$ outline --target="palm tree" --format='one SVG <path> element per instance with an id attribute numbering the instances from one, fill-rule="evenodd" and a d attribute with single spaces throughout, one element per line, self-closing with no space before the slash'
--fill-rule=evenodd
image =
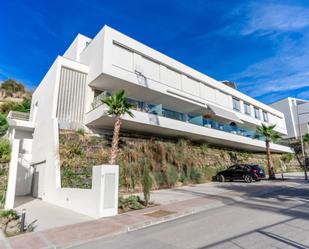
<path id="1" fill-rule="evenodd" d="M 132 117 L 134 116 L 131 111 L 133 105 L 127 101 L 126 96 L 126 94 L 124 90 L 119 90 L 114 92 L 111 96 L 107 96 L 102 98 L 101 101 L 108 107 L 107 114 L 115 116 L 115 119 L 113 135 L 111 150 L 110 159 L 110 164 L 115 164 L 118 151 L 118 146 L 119 138 L 121 123 L 121 117 L 122 115 L 127 114 Z"/>
<path id="2" fill-rule="evenodd" d="M 275 175 L 271 159 L 270 144 L 270 142 L 273 142 L 281 138 L 281 135 L 277 132 L 274 129 L 276 125 L 269 125 L 269 126 L 262 124 L 262 126 L 258 126 L 256 129 L 256 136 L 262 138 L 260 137 L 264 138 L 266 146 L 266 149 L 267 163 L 269 175 L 269 179 L 275 179 Z"/>

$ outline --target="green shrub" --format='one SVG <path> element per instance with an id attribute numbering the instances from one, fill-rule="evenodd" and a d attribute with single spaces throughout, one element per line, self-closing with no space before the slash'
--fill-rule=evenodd
<path id="1" fill-rule="evenodd" d="M 190 177 L 192 181 L 192 182 L 196 183 L 200 183 L 202 178 L 202 176 L 200 172 L 197 168 L 193 167 L 192 167 L 190 175 Z"/>
<path id="2" fill-rule="evenodd" d="M 147 163 L 144 159 L 144 166 L 142 178 L 141 184 L 142 182 L 142 186 L 144 197 L 145 205 L 147 206 L 150 199 L 150 193 L 152 186 L 152 179 L 150 175 L 149 168 Z"/>
<path id="3" fill-rule="evenodd" d="M 288 163 L 291 162 L 292 158 L 293 160 L 293 154 L 291 153 L 286 153 L 282 154 L 280 158 L 284 163 Z"/>
<path id="4" fill-rule="evenodd" d="M 78 128 L 76 131 L 76 133 L 82 136 L 86 135 L 85 134 L 85 130 L 82 128 Z"/>
<path id="5" fill-rule="evenodd" d="M 11 146 L 8 140 L 3 138 L 0 138 L 0 162 L 8 162 L 10 161 L 11 147 Z"/>
<path id="6" fill-rule="evenodd" d="M 186 172 L 183 170 L 182 170 L 179 180 L 181 182 L 184 184 L 187 184 L 189 179 L 188 178 Z"/>
<path id="7" fill-rule="evenodd" d="M 177 170 L 175 166 L 171 164 L 168 164 L 166 174 L 167 178 L 167 182 L 170 187 L 174 186 L 178 179 L 178 175 Z"/>
<path id="8" fill-rule="evenodd" d="M 61 186 L 65 188 L 72 188 L 70 187 L 85 189 L 91 189 L 92 185 L 92 167 L 71 168 L 69 167 L 62 167 L 61 170 Z"/>
<path id="9" fill-rule="evenodd" d="M 206 166 L 203 171 L 204 179 L 208 181 L 210 181 L 213 179 L 213 175 L 214 177 L 217 173 L 218 171 L 219 170 L 213 167 Z"/>
<path id="10" fill-rule="evenodd" d="M 162 187 L 166 185 L 166 178 L 163 172 L 159 171 L 160 172 L 155 172 L 154 175 L 155 180 L 158 187 Z"/>
<path id="11" fill-rule="evenodd" d="M 19 217 L 18 213 L 14 210 L 12 209 L 8 209 L 10 210 L 4 210 L 0 212 L 0 216 L 1 218 L 12 219 L 18 219 Z"/>
<path id="12" fill-rule="evenodd" d="M 1 136 L 5 135 L 9 127 L 9 125 L 6 118 L 3 114 L 0 113 L 0 136 Z"/>
<path id="13" fill-rule="evenodd" d="M 118 199 L 118 208 L 125 210 L 131 209 L 136 210 L 143 209 L 144 207 L 141 203 L 139 196 L 134 196 L 132 195 L 126 198 L 122 197 L 120 197 Z"/>
<path id="14" fill-rule="evenodd" d="M 80 156 L 78 155 L 82 155 L 82 149 L 79 143 L 71 141 L 67 143 L 67 149 L 69 153 L 68 153 L 70 157 L 73 157 L 77 155 Z"/>

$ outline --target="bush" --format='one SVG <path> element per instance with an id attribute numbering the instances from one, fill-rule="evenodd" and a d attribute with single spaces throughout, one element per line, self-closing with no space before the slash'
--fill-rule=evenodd
<path id="1" fill-rule="evenodd" d="M 5 135 L 9 127 L 9 125 L 7 121 L 5 116 L 2 114 L 0 114 L 0 136 L 1 136 Z"/>
<path id="2" fill-rule="evenodd" d="M 167 169 L 167 173 L 166 171 L 167 177 L 167 182 L 170 187 L 174 186 L 178 179 L 178 175 L 177 170 L 175 166 L 171 164 L 168 164 Z"/>
<path id="3" fill-rule="evenodd" d="M 157 187 L 161 187 L 166 185 L 166 178 L 163 172 L 159 171 L 160 172 L 155 172 L 154 175 L 155 180 L 157 185 Z"/>
<path id="4" fill-rule="evenodd" d="M 76 133 L 82 136 L 86 135 L 85 134 L 85 130 L 82 128 L 78 128 L 76 131 Z"/>
<path id="5" fill-rule="evenodd" d="M 213 167 L 206 166 L 203 171 L 204 178 L 205 180 L 210 181 L 212 180 L 215 175 L 216 177 L 216 175 L 218 171 L 219 170 Z"/>
<path id="6" fill-rule="evenodd" d="M 141 203 L 139 196 L 133 196 L 133 195 L 126 198 L 122 197 L 119 197 L 118 202 L 118 208 L 123 209 L 121 210 L 126 210 L 130 209 L 135 210 L 143 209 L 144 207 Z"/>
<path id="7" fill-rule="evenodd" d="M 190 175 L 191 180 L 195 183 L 200 183 L 201 181 L 202 176 L 200 172 L 197 168 L 193 167 L 192 167 Z"/>
<path id="8" fill-rule="evenodd" d="M 179 179 L 181 183 L 182 181 L 183 184 L 187 184 L 188 180 L 188 178 L 186 172 L 183 170 L 181 173 L 181 174 Z"/>
<path id="9" fill-rule="evenodd" d="M 0 162 L 9 162 L 10 160 L 11 146 L 8 140 L 3 138 L 0 138 Z"/>
<path id="10" fill-rule="evenodd" d="M 286 153 L 282 154 L 280 158 L 284 163 L 288 163 L 291 162 L 292 158 L 293 160 L 293 154 L 291 153 Z"/>
<path id="11" fill-rule="evenodd" d="M 150 199 L 150 191 L 152 187 L 152 179 L 150 175 L 148 164 L 144 160 L 144 166 L 142 178 L 141 184 L 142 182 L 142 186 L 144 197 L 145 205 L 147 206 Z"/>

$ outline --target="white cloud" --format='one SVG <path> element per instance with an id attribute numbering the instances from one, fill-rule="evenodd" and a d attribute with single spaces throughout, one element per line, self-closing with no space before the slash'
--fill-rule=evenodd
<path id="1" fill-rule="evenodd" d="M 293 31 L 304 28 L 309 26 L 309 8 L 306 8 L 298 6 L 283 5 L 273 4 L 263 4 L 255 5 L 250 6 L 248 14 L 248 22 L 244 26 L 242 30 L 242 34 L 246 35 L 251 34 L 257 32 L 272 32 L 277 31 L 281 32 L 288 31 Z"/>
<path id="2" fill-rule="evenodd" d="M 265 4 L 242 6 L 234 15 L 244 14 L 245 18 L 243 23 L 229 26 L 226 30 L 229 30 L 228 35 L 249 36 L 255 36 L 257 40 L 266 38 L 271 46 L 275 48 L 274 54 L 269 57 L 250 65 L 244 70 L 230 76 L 230 80 L 237 82 L 239 89 L 254 97 L 281 95 L 279 93 L 287 95 L 289 91 L 299 90 L 303 88 L 309 87 L 309 8 L 296 6 Z"/>
<path id="3" fill-rule="evenodd" d="M 247 35 L 270 36 L 277 33 L 300 30 L 309 27 L 309 8 L 298 6 L 278 4 L 268 4 L 261 1 L 260 3 L 248 4 L 246 3 L 241 5 L 237 8 L 227 14 L 224 19 L 231 24 L 216 32 L 217 33 L 227 35 L 240 35 L 245 36 Z"/>

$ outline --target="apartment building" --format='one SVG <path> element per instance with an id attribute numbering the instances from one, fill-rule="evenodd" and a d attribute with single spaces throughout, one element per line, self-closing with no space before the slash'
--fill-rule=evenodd
<path id="1" fill-rule="evenodd" d="M 287 133 L 288 134 L 283 137 L 288 138 L 299 138 L 300 134 L 305 135 L 303 134 L 309 133 L 309 101 L 307 100 L 288 97 L 289 98 L 282 99 L 271 104 L 270 106 L 278 110 L 283 113 L 284 113 L 286 121 Z"/>
<path id="2" fill-rule="evenodd" d="M 93 189 L 89 190 L 65 189 L 61 187 L 60 166 L 58 148 L 59 129 L 72 129 L 83 128 L 96 134 L 112 131 L 114 118 L 106 113 L 106 106 L 101 103 L 100 99 L 118 89 L 124 89 L 130 102 L 134 104 L 133 117 L 123 115 L 122 131 L 162 137 L 187 137 L 193 140 L 202 140 L 212 144 L 250 151 L 265 151 L 265 141 L 254 138 L 256 127 L 262 124 L 276 124 L 275 130 L 284 135 L 288 134 L 283 113 L 248 96 L 149 47 L 105 25 L 102 30 L 92 39 L 79 34 L 62 56 L 58 56 L 33 94 L 31 111 L 29 119 L 23 117 L 21 121 L 15 113 L 10 114 L 11 131 L 10 135 L 13 142 L 13 159 L 11 168 L 15 168 L 10 179 L 13 186 L 27 186 L 27 191 L 44 200 L 94 217 L 113 215 L 117 212 L 117 189 L 111 194 L 105 191 L 107 186 L 118 187 L 117 168 L 109 167 L 93 167 Z M 291 148 L 271 142 L 270 148 L 274 152 L 291 152 Z M 12 205 L 17 190 L 11 187 L 8 207 Z M 22 160 L 23 150 L 27 152 L 27 160 Z M 28 173 L 27 177 L 14 177 L 18 174 Z M 100 174 L 107 174 L 104 178 Z M 24 171 L 18 171 L 22 167 Z"/>

